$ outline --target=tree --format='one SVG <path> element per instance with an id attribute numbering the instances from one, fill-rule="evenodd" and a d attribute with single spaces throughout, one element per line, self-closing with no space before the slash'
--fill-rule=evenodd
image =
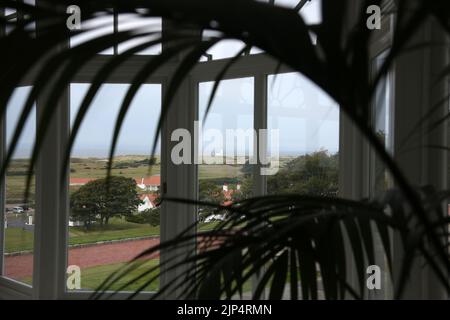
<path id="1" fill-rule="evenodd" d="M 205 202 L 213 203 L 218 204 L 224 204 L 225 198 L 221 184 L 220 186 L 211 181 L 205 180 L 199 181 L 199 200 Z M 205 217 L 213 213 L 215 209 L 211 206 L 199 205 L 199 213 L 201 217 Z"/>
<path id="2" fill-rule="evenodd" d="M 250 164 L 249 160 L 246 160 L 245 164 L 242 167 L 240 171 L 245 175 L 251 175 L 253 173 L 253 169 L 255 166 L 254 164 Z"/>
<path id="3" fill-rule="evenodd" d="M 155 207 L 157 208 L 149 209 L 148 209 L 141 213 L 144 219 L 144 222 L 149 224 L 152 226 L 159 226 L 160 224 L 160 211 L 159 207 Z"/>
<path id="4" fill-rule="evenodd" d="M 71 214 L 74 219 L 83 221 L 88 229 L 92 221 L 99 221 L 102 226 L 108 224 L 110 218 L 116 216 L 127 216 L 136 211 L 141 201 L 136 190 L 136 182 L 130 178 L 115 176 L 111 176 L 109 180 L 109 186 L 106 178 L 94 180 L 81 187 L 72 194 L 70 203 L 71 207 Z"/>
<path id="5" fill-rule="evenodd" d="M 145 210 L 144 211 L 134 215 L 127 216 L 126 219 L 129 222 L 141 224 L 149 224 L 152 226 L 159 226 L 160 224 L 160 207 L 155 207 L 157 208 L 153 208 Z"/>
<path id="6" fill-rule="evenodd" d="M 251 198 L 253 194 L 253 180 L 252 175 L 248 174 L 246 174 L 242 180 L 240 182 L 240 190 L 235 190 L 231 195 L 231 199 L 233 203 L 246 199 Z"/>
<path id="7" fill-rule="evenodd" d="M 288 162 L 285 167 L 281 168 L 277 174 L 268 178 L 268 194 L 280 194 L 285 193 L 321 196 L 336 196 L 338 189 L 338 153 L 331 155 L 326 151 L 319 151 L 313 153 L 300 156 Z"/>
<path id="8" fill-rule="evenodd" d="M 148 209 L 140 213 L 141 218 L 142 216 L 143 223 L 146 223 L 151 225 L 152 226 L 159 226 L 160 224 L 160 208 L 159 204 L 161 200 L 161 197 L 159 191 L 155 193 L 157 197 L 156 196 L 154 203 L 158 205 L 159 206 L 149 209 Z"/>

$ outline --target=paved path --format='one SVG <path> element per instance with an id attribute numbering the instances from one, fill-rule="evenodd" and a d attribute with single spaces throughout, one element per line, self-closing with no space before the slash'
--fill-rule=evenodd
<path id="1" fill-rule="evenodd" d="M 77 265 L 82 268 L 95 267 L 93 266 L 113 264 L 129 261 L 130 260 L 146 249 L 159 244 L 159 238 L 151 238 L 153 239 L 135 240 L 103 244 L 92 245 L 81 247 L 69 248 L 69 265 Z M 20 279 L 32 276 L 33 254 L 25 254 L 23 255 L 9 256 L 5 257 L 5 275 L 14 279 Z M 159 253 L 156 253 L 147 258 L 155 258 L 159 256 Z"/>

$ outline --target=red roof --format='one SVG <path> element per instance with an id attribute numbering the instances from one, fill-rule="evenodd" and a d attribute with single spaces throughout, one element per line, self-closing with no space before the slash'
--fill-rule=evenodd
<path id="1" fill-rule="evenodd" d="M 226 191 L 222 189 L 223 197 L 224 195 L 225 200 L 222 204 L 222 205 L 227 206 L 229 206 L 233 204 L 232 197 L 235 192 L 239 192 L 239 190 L 234 189 L 230 189 L 226 190 Z M 228 187 L 228 185 L 227 184 L 223 185 Z"/>
<path id="2" fill-rule="evenodd" d="M 137 184 L 141 184 L 143 178 L 143 183 L 147 186 L 159 186 L 160 184 L 160 175 L 149 176 L 151 177 L 141 178 L 134 178 L 134 179 Z M 70 185 L 84 185 L 91 181 L 93 181 L 97 179 L 89 178 L 77 178 L 71 177 L 70 180 Z"/>
<path id="3" fill-rule="evenodd" d="M 147 186 L 159 186 L 160 184 L 160 175 L 153 175 L 153 176 L 142 178 L 134 178 L 137 184 L 144 184 Z"/>
<path id="4" fill-rule="evenodd" d="M 72 178 L 71 176 L 70 181 L 70 185 L 84 185 L 91 181 L 95 180 L 97 179 L 87 178 Z"/>

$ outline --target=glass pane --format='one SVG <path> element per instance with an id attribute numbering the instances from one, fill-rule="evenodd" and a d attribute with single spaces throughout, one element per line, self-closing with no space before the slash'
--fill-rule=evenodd
<path id="1" fill-rule="evenodd" d="M 287 74 L 269 75 L 268 80 L 268 126 L 270 130 L 279 129 L 279 169 L 277 174 L 268 177 L 268 194 L 284 194 L 289 193 L 325 196 L 336 196 L 338 192 L 338 162 L 339 140 L 339 110 L 336 104 L 320 89 L 308 79 L 297 73 L 285 73 Z M 273 152 L 271 145 L 269 140 L 269 152 Z"/>
<path id="2" fill-rule="evenodd" d="M 319 88 L 308 79 L 298 73 L 287 73 L 268 76 L 267 84 L 268 88 L 268 130 L 278 130 L 279 141 L 268 140 L 268 153 L 270 157 L 270 164 L 276 173 L 267 177 L 267 194 L 287 194 L 325 196 L 332 197 L 337 196 L 338 190 L 339 115 L 339 110 L 337 105 Z M 290 299 L 288 284 L 284 292 L 285 299 Z M 319 290 L 319 298 L 325 298 Z M 301 292 L 300 284 L 297 292 Z M 278 155 L 277 159 L 272 155 Z"/>
<path id="3" fill-rule="evenodd" d="M 72 153 L 70 172 L 70 204 L 68 265 L 79 267 L 81 271 L 81 289 L 94 289 L 113 272 L 144 250 L 159 243 L 160 228 L 159 209 L 157 205 L 160 197 L 160 149 L 159 144 L 149 172 L 150 154 L 161 107 L 161 86 L 157 84 L 147 84 L 142 86 L 135 97 L 125 119 L 114 158 L 110 188 L 108 193 L 105 181 L 108 154 L 117 115 L 123 99 L 129 87 L 129 84 L 108 84 L 102 86 L 91 106 L 81 127 Z M 72 84 L 70 88 L 71 114 L 72 127 L 83 98 L 90 84 Z M 149 267 L 159 264 L 159 254 L 149 257 L 144 265 L 127 276 L 126 280 L 139 275 Z M 126 290 L 137 289 L 149 276 L 127 287 Z M 146 288 L 149 292 L 158 289 L 158 282 Z M 74 284 L 67 289 L 79 289 Z M 113 288 L 118 288 L 118 283 Z"/>
<path id="4" fill-rule="evenodd" d="M 160 37 L 160 33 L 162 30 L 162 18 L 143 18 L 138 15 L 134 14 L 120 14 L 118 17 L 118 31 L 134 30 L 138 32 L 157 32 L 157 34 L 155 35 L 136 38 L 122 43 L 118 45 L 118 52 L 120 53 L 126 50 L 139 45 L 147 41 L 155 40 Z M 143 55 L 156 55 L 161 53 L 162 47 L 160 43 L 158 45 L 150 47 L 136 54 Z"/>
<path id="5" fill-rule="evenodd" d="M 199 121 L 201 136 L 199 140 L 199 165 L 198 169 L 199 199 L 205 201 L 227 206 L 246 198 L 251 197 L 253 185 L 252 165 L 254 136 L 253 137 L 254 99 L 254 78 L 244 78 L 240 79 L 226 80 L 221 82 L 212 106 L 205 121 L 203 121 L 209 99 L 213 86 L 213 82 L 199 83 Z M 200 206 L 197 217 L 200 221 L 199 230 L 209 230 L 226 218 L 226 211 L 217 211 L 213 208 L 206 206 Z M 251 280 L 244 285 L 244 297 L 250 298 Z"/>
<path id="6" fill-rule="evenodd" d="M 17 10 L 13 8 L 5 8 L 5 18 L 7 19 L 7 23 L 5 26 L 5 34 L 9 34 L 15 28 L 17 21 L 16 15 L 15 15 Z"/>
<path id="7" fill-rule="evenodd" d="M 17 22 L 16 8 L 10 8 L 6 7 L 4 13 L 8 24 L 5 29 L 6 34 L 10 33 L 15 27 L 15 23 Z M 35 22 L 31 22 L 26 28 L 26 29 L 35 31 L 36 24 Z M 24 19 L 29 19 L 29 17 L 24 11 L 22 15 L 20 15 L 20 10 L 19 12 L 19 20 L 21 21 Z M 23 0 L 23 2 L 29 5 L 35 6 L 35 0 Z"/>
<path id="8" fill-rule="evenodd" d="M 387 75 L 380 83 L 376 90 L 375 94 L 373 116 L 373 124 L 375 132 L 384 145 L 388 152 L 392 152 L 393 145 L 392 142 L 392 123 L 391 125 L 392 102 L 390 78 Z M 372 227 L 375 239 L 375 248 L 376 258 L 379 262 L 383 278 L 380 290 L 369 290 L 369 297 L 373 299 L 391 299 L 393 296 L 393 290 L 390 279 L 390 275 L 383 245 L 380 238 L 378 229 L 373 225 Z M 389 188 L 393 187 L 393 181 L 384 163 L 380 158 L 374 154 L 371 158 L 370 174 L 371 186 L 371 197 L 377 197 L 382 196 Z M 378 71 L 384 62 L 387 52 L 374 59 L 374 71 Z"/>
<path id="9" fill-rule="evenodd" d="M 102 14 L 95 18 L 87 21 L 82 21 L 82 28 L 83 32 L 70 38 L 70 46 L 73 47 L 77 46 L 83 43 L 101 36 L 105 36 L 114 32 L 114 18 L 112 14 Z M 109 55 L 114 53 L 114 49 L 112 45 L 112 47 L 105 50 L 99 53 L 102 54 Z"/>
<path id="10" fill-rule="evenodd" d="M 36 128 L 36 115 L 35 106 L 29 116 L 6 174 L 5 230 L 5 248 L 4 275 L 10 278 L 30 284 L 32 283 L 33 267 L 34 231 L 35 211 L 35 187 L 34 176 L 32 181 L 29 198 L 25 199 L 26 182 L 30 161 L 32 149 L 34 144 Z M 8 148 L 9 147 L 19 118 L 21 114 L 23 106 L 32 87 L 23 87 L 16 89 L 8 105 L 6 121 L 7 133 L 6 139 Z"/>
<path id="11" fill-rule="evenodd" d="M 24 0 L 24 3 L 34 6 L 35 6 L 35 0 Z M 31 30 L 35 30 L 36 28 L 36 23 L 35 21 L 33 22 L 29 25 L 29 27 Z"/>
<path id="12" fill-rule="evenodd" d="M 317 24 L 321 23 L 322 19 L 321 12 L 321 0 L 312 0 L 307 2 L 302 8 L 299 13 L 304 20 L 306 24 Z M 302 0 L 275 0 L 274 2 L 276 6 L 279 6 L 294 9 Z M 256 0 L 263 2 L 269 2 L 269 0 Z"/>
<path id="13" fill-rule="evenodd" d="M 10 8 L 5 8 L 5 14 L 6 18 L 7 16 L 12 14 L 16 12 L 16 9 Z"/>
<path id="14" fill-rule="evenodd" d="M 313 0 L 307 2 L 302 8 L 299 13 L 305 21 L 306 24 L 317 24 L 321 23 L 321 0 Z M 290 8 L 294 8 L 302 1 L 298 0 L 275 0 L 275 5 Z"/>
<path id="15" fill-rule="evenodd" d="M 223 40 L 219 42 L 210 48 L 207 53 L 213 61 L 214 60 L 229 58 L 236 56 L 245 46 L 245 43 L 239 40 L 230 39 L 228 40 Z M 212 37 L 217 36 L 221 33 L 211 30 L 206 30 L 202 33 L 204 37 Z M 204 56 L 200 61 L 205 61 L 208 59 Z"/>
<path id="16" fill-rule="evenodd" d="M 374 103 L 375 109 L 373 114 L 374 118 L 373 123 L 375 131 L 380 140 L 383 142 L 387 150 L 392 151 L 391 120 L 391 109 L 390 102 L 391 98 L 390 89 L 390 80 L 388 76 L 380 82 L 380 84 L 376 90 Z M 374 158 L 374 187 L 373 194 L 376 196 L 380 195 L 388 189 L 392 184 L 386 168 L 383 163 L 379 158 Z M 384 61 L 384 55 L 382 55 L 375 60 L 375 69 L 378 70 Z"/>

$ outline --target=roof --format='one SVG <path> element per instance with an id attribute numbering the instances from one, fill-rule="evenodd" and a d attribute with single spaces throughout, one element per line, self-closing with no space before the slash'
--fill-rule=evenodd
<path id="1" fill-rule="evenodd" d="M 160 184 L 160 175 L 155 175 L 148 177 L 144 178 L 134 178 L 134 179 L 137 184 L 141 184 L 143 179 L 143 183 L 147 186 L 159 186 Z M 91 181 L 97 180 L 93 178 L 77 178 L 71 177 L 70 180 L 70 185 L 84 185 Z"/>
<path id="2" fill-rule="evenodd" d="M 142 178 L 134 178 L 137 184 L 144 184 L 147 186 L 159 186 L 160 184 L 160 179 L 161 181 L 160 175 L 153 175 L 153 176 Z"/>
<path id="3" fill-rule="evenodd" d="M 87 178 L 72 178 L 71 176 L 69 185 L 84 185 L 91 181 L 95 180 L 97 179 Z"/>
<path id="4" fill-rule="evenodd" d="M 140 194 L 139 196 L 141 200 L 145 199 L 147 196 L 149 199 L 150 200 L 154 200 L 158 197 L 157 196 L 156 194 Z"/>

